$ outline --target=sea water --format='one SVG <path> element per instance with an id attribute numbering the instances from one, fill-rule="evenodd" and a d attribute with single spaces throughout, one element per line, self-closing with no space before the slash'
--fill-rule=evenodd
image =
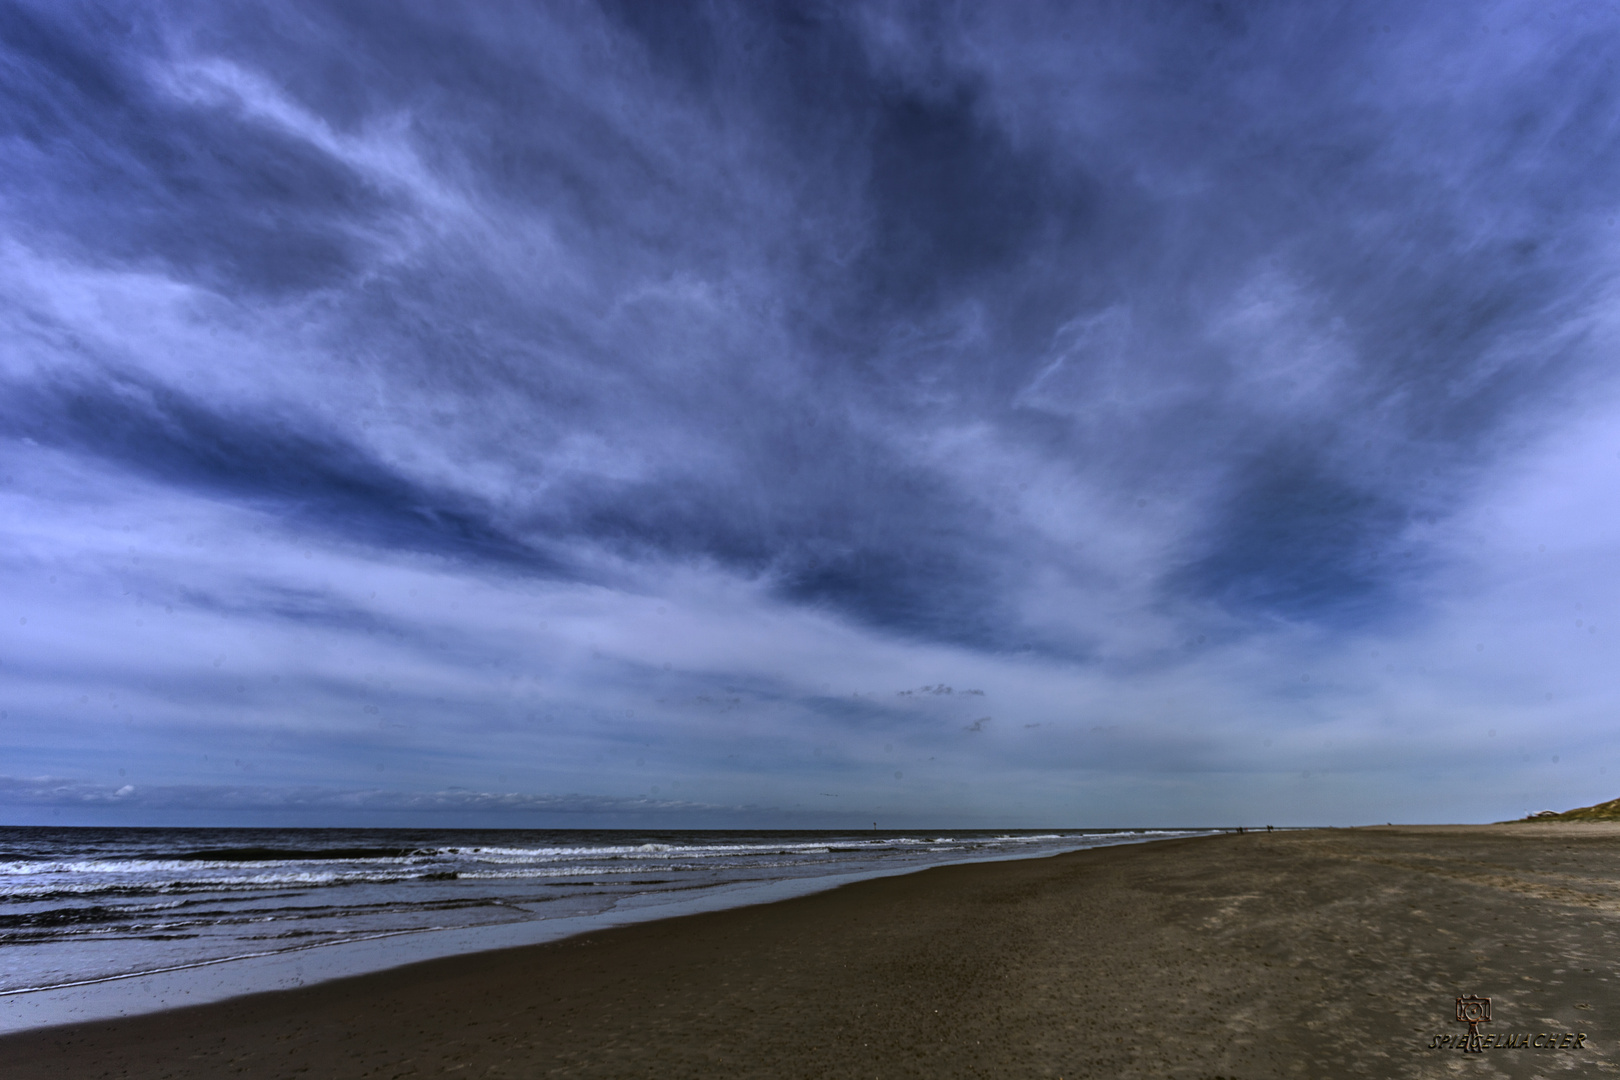
<path id="1" fill-rule="evenodd" d="M 842 882 L 955 862 L 1034 856 L 1213 831 L 1201 830 L 943 831 L 939 832 L 444 830 L 354 829 L 0 828 L 0 1030 L 68 1019 L 139 1011 L 130 1001 L 152 999 L 154 1008 L 173 1003 L 154 989 L 215 987 L 199 1000 L 345 974 L 438 955 L 543 940 L 604 925 L 795 895 Z M 60 1002 L 80 1003 L 63 1014 Z"/>

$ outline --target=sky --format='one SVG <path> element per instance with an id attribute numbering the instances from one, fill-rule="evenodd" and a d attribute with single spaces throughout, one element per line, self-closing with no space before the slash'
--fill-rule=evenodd
<path id="1" fill-rule="evenodd" d="M 0 824 L 1020 828 L 1491 821 L 1620 795 L 1620 225 L 1620 9 L 1561 3 L 398 3 L 5 3 L 0 8 Z"/>

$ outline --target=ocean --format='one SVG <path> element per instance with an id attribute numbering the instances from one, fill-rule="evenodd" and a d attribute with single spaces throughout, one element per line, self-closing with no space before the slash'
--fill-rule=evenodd
<path id="1" fill-rule="evenodd" d="M 350 829 L 0 828 L 0 1008 L 22 995 L 270 956 L 437 935 L 459 947 L 514 939 L 513 934 L 475 931 L 557 920 L 559 926 L 608 925 L 622 912 L 645 918 L 650 908 L 693 909 L 680 901 L 714 896 L 709 908 L 750 902 L 769 892 L 754 886 L 795 883 L 784 895 L 814 890 L 818 878 L 831 883 L 955 862 L 1044 855 L 1093 847 L 1212 832 L 1207 830 L 932 831 L 928 832 L 448 830 Z M 371 945 L 372 964 L 389 949 Z"/>

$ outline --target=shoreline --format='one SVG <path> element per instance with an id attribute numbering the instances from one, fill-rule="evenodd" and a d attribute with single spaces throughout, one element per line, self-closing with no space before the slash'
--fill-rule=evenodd
<path id="1" fill-rule="evenodd" d="M 1558 824 L 1370 828 L 1219 835 L 1104 847 L 1042 858 L 959 864 L 863 881 L 787 900 L 620 926 L 541 945 L 455 956 L 296 989 L 122 1019 L 28 1031 L 0 1038 L 0 1050 L 19 1079 L 118 1073 L 139 1080 L 156 1077 L 434 1075 L 614 1077 L 818 1076 L 1287 1077 L 1429 1077 L 1466 1063 L 1431 1043 L 1461 1031 L 1451 1014 L 1459 994 L 1492 996 L 1496 1013 L 1484 1033 L 1530 1033 L 1526 1046 L 1488 1050 L 1494 1075 L 1531 1077 L 1564 1070 L 1592 1076 L 1620 1074 L 1620 826 Z M 1580 1050 L 1527 1045 L 1539 1034 L 1583 1038 Z"/>
<path id="2" fill-rule="evenodd" d="M 599 913 L 472 927 L 392 931 L 361 938 L 247 955 L 209 959 L 161 969 L 123 973 L 44 987 L 0 991 L 0 1036 L 70 1025 L 145 1015 L 272 992 L 287 991 L 453 957 L 541 945 L 613 928 L 784 901 L 863 881 L 912 874 L 943 867 L 1052 857 L 1013 853 L 950 860 L 922 867 L 911 866 L 708 886 L 682 892 L 657 892 L 633 895 Z M 1129 838 L 1076 847 L 1065 853 L 1198 837 L 1133 835 Z M 1146 832 L 1185 832 L 1180 830 L 1142 830 Z"/>

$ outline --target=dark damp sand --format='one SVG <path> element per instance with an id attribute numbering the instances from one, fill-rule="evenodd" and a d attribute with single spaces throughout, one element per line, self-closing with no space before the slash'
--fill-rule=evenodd
<path id="1" fill-rule="evenodd" d="M 606 931 L 552 944 L 434 961 L 395 971 L 144 1017 L 25 1033 L 0 1040 L 0 1075 L 17 1078 L 176 1077 L 830 1077 L 1244 1077 L 1591 1076 L 1615 1074 L 1620 1028 L 1620 826 L 1561 824 L 1332 830 L 1177 840 L 1034 860 L 940 868 L 789 901 Z M 1472 1056 L 1428 1047 L 1434 1034 L 1456 1034 L 1454 997 L 1470 992 L 1492 997 L 1495 1020 L 1485 1032 L 1587 1033 L 1585 1050 L 1495 1050 Z"/>

